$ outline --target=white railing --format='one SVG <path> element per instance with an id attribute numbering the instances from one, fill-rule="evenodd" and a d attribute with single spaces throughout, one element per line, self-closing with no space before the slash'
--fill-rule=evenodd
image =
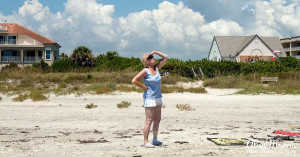
<path id="1" fill-rule="evenodd" d="M 298 59 L 300 59 L 300 55 L 295 55 L 292 57 L 294 57 Z"/>
<path id="2" fill-rule="evenodd" d="M 38 56 L 34 57 L 35 56 L 31 57 L 24 56 L 24 61 L 25 63 L 29 63 L 38 62 L 42 60 L 42 57 L 36 57 Z"/>
<path id="3" fill-rule="evenodd" d="M 2 56 L 1 58 L 1 62 L 7 62 L 5 63 L 16 62 L 21 62 L 21 57 L 19 56 Z"/>
<path id="4" fill-rule="evenodd" d="M 300 46 L 296 46 L 298 47 L 292 47 L 292 50 L 300 50 Z"/>
<path id="5" fill-rule="evenodd" d="M 23 62 L 21 61 L 21 57 L 19 56 L 2 56 L 1 58 L 1 62 L 4 63 L 9 63 L 14 62 L 19 63 Z M 37 57 L 39 56 L 34 57 L 24 56 L 23 61 L 24 59 L 24 63 L 31 63 L 38 62 L 42 60 L 42 57 Z"/>
<path id="6" fill-rule="evenodd" d="M 284 48 L 285 51 L 288 51 L 293 50 L 291 51 L 296 50 L 300 50 L 300 46 L 296 46 L 298 47 L 291 47 L 291 49 L 289 48 Z"/>
<path id="7" fill-rule="evenodd" d="M 0 40 L 0 45 L 37 45 L 38 43 L 36 40 L 32 39 L 11 39 L 9 40 Z"/>

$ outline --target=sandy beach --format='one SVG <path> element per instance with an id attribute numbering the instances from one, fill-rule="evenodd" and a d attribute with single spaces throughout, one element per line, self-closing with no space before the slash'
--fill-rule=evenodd
<path id="1" fill-rule="evenodd" d="M 60 156 L 64 157 L 87 156 L 91 157 L 106 156 L 226 156 L 230 157 L 251 156 L 300 156 L 300 144 L 293 141 L 286 141 L 282 143 L 294 145 L 294 148 L 273 148 L 268 151 L 264 148 L 256 148 L 244 146 L 218 146 L 207 140 L 207 137 L 216 138 L 247 138 L 251 137 L 260 138 L 265 138 L 275 130 L 290 130 L 291 125 L 300 125 L 300 96 L 288 95 L 232 95 L 237 90 L 219 89 L 207 89 L 209 94 L 175 93 L 163 95 L 163 101 L 165 106 L 162 110 L 162 119 L 158 137 L 166 145 L 150 149 L 142 148 L 143 140 L 142 131 L 145 119 L 141 93 L 115 93 L 108 95 L 89 95 L 77 96 L 73 95 L 59 96 L 51 95 L 49 101 L 35 102 L 28 100 L 21 102 L 13 102 L 11 97 L 1 95 L 0 108 L 0 156 L 7 157 L 26 156 L 43 157 L 47 156 L 52 157 Z M 176 108 L 176 104 L 190 104 L 196 111 L 181 111 Z M 131 101 L 131 107 L 123 109 L 117 108 L 117 104 L 123 101 Z M 85 105 L 93 103 L 99 107 L 92 109 L 86 109 Z"/>

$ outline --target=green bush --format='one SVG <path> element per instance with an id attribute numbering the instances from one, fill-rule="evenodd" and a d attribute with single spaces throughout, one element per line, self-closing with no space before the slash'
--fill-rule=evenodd
<path id="1" fill-rule="evenodd" d="M 33 63 L 33 67 L 34 67 L 44 72 L 49 72 L 50 68 L 50 66 L 45 62 L 43 61 L 45 60 L 41 60 L 41 61 L 37 63 Z"/>
<path id="2" fill-rule="evenodd" d="M 74 71 L 74 70 L 79 68 L 79 65 L 78 65 L 74 63 L 69 59 L 59 59 L 58 61 L 52 64 L 51 68 L 52 72 L 69 72 Z"/>

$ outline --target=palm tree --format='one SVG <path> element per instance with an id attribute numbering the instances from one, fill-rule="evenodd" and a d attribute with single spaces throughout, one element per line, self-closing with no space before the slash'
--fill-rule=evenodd
<path id="1" fill-rule="evenodd" d="M 64 60 L 67 59 L 68 59 L 68 55 L 64 53 L 61 53 L 60 55 L 60 59 Z"/>
<path id="2" fill-rule="evenodd" d="M 94 62 L 95 59 L 90 49 L 84 46 L 80 46 L 76 48 L 70 56 L 70 59 L 76 64 L 83 66 L 93 66 L 95 65 Z"/>

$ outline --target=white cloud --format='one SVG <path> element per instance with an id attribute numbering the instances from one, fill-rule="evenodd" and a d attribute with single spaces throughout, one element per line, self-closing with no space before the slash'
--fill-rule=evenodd
<path id="1" fill-rule="evenodd" d="M 176 4 L 166 1 L 160 3 L 157 9 L 149 10 L 144 10 L 140 12 L 131 13 L 124 17 L 116 18 L 114 14 L 115 10 L 113 5 L 104 5 L 94 0 L 68 0 L 65 4 L 65 9 L 63 12 L 51 13 L 49 8 L 43 5 L 37 0 L 27 0 L 22 7 L 20 7 L 18 13 L 14 13 L 6 16 L 0 13 L 0 20 L 4 21 L 6 19 L 11 23 L 16 22 L 41 34 L 59 43 L 62 47 L 61 51 L 69 53 L 78 46 L 83 45 L 87 46 L 92 49 L 95 55 L 111 50 L 117 50 L 122 56 L 132 56 L 139 57 L 145 52 L 149 52 L 153 50 L 158 50 L 166 52 L 171 57 L 183 59 L 200 59 L 207 56 L 212 39 L 214 35 L 247 35 L 251 34 L 268 35 L 272 36 L 277 35 L 282 37 L 295 36 L 300 33 L 300 12 L 299 1 L 274 0 L 268 1 L 257 0 L 246 3 L 240 3 L 240 10 L 249 13 L 253 13 L 253 18 L 245 19 L 248 24 L 241 24 L 233 19 L 221 18 L 207 22 L 204 15 L 189 8 L 181 2 Z M 236 0 L 220 0 L 219 2 L 225 5 L 229 2 L 231 4 Z"/>
<path id="2" fill-rule="evenodd" d="M 298 36 L 300 33 L 299 26 L 300 28 L 300 3 L 298 0 L 292 1 L 293 0 L 288 1 L 284 0 L 273 0 L 267 1 L 258 0 L 249 3 L 248 6 L 251 7 L 255 16 L 255 20 L 252 25 L 246 28 L 251 32 L 257 34 L 269 36 L 278 36 L 283 37 Z"/>

